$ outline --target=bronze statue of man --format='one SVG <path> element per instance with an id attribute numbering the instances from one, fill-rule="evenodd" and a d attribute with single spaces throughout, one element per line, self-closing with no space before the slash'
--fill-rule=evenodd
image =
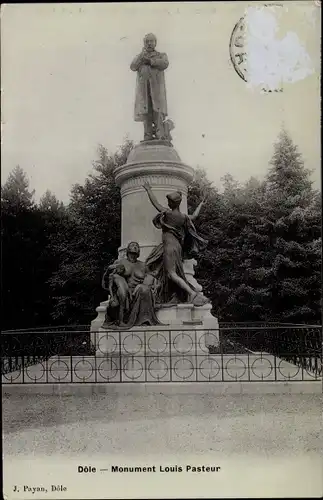
<path id="1" fill-rule="evenodd" d="M 136 92 L 134 117 L 135 121 L 142 121 L 144 124 L 144 140 L 150 140 L 154 139 L 169 140 L 169 133 L 164 123 L 167 113 L 166 89 L 165 82 L 164 71 L 169 65 L 167 54 L 155 51 L 157 40 L 155 34 L 147 34 L 144 38 L 144 46 L 142 52 L 134 58 L 130 66 L 131 70 L 137 72 Z"/>

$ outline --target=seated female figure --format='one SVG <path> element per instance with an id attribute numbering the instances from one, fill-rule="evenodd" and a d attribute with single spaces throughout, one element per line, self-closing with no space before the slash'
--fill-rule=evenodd
<path id="1" fill-rule="evenodd" d="M 146 324 L 159 324 L 154 309 L 154 278 L 148 274 L 145 263 L 139 260 L 140 250 L 137 242 L 130 242 L 127 248 L 127 254 L 126 258 L 118 260 L 108 268 L 103 279 L 103 288 L 106 289 L 105 282 L 105 276 L 109 273 L 109 284 L 108 288 L 110 295 L 110 299 L 107 311 L 106 320 L 103 327 L 108 328 L 130 328 L 135 325 Z"/>

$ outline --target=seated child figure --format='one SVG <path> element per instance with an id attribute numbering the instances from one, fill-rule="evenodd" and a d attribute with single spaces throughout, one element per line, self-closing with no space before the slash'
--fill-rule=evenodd
<path id="1" fill-rule="evenodd" d="M 128 310 L 130 306 L 130 294 L 128 285 L 126 280 L 124 276 L 125 272 L 125 268 L 123 264 L 118 262 L 108 267 L 112 270 L 109 275 L 109 293 L 111 297 L 110 306 L 120 306 L 119 317 L 120 326 L 124 323 L 124 312 Z"/>

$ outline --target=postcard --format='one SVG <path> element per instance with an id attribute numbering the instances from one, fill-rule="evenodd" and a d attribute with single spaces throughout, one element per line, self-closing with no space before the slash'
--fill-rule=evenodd
<path id="1" fill-rule="evenodd" d="M 2 326 L 1 339 L 3 454 L 3 495 L 5 500 L 322 497 L 322 339 L 320 79 L 321 1 L 292 1 L 272 2 L 256 1 L 3 4 L 1 9 L 2 137 Z"/>

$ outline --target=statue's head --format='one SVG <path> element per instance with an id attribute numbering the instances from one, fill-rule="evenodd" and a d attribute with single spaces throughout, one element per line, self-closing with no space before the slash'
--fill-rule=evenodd
<path id="1" fill-rule="evenodd" d="M 139 258 L 140 252 L 140 248 L 138 243 L 136 242 L 130 242 L 127 247 L 126 254 L 129 261 L 134 262 Z"/>
<path id="2" fill-rule="evenodd" d="M 116 272 L 118 275 L 123 276 L 125 272 L 125 268 L 124 265 L 119 263 L 119 264 L 116 265 Z"/>
<path id="3" fill-rule="evenodd" d="M 148 34 L 144 36 L 144 46 L 146 50 L 150 52 L 155 50 L 156 45 L 157 43 L 157 39 L 155 35 L 151 33 Z"/>
<path id="4" fill-rule="evenodd" d="M 166 196 L 168 201 L 168 205 L 170 209 L 178 208 L 180 205 L 182 200 L 182 196 L 181 192 L 177 191 L 175 192 L 173 192 L 167 195 Z"/>

